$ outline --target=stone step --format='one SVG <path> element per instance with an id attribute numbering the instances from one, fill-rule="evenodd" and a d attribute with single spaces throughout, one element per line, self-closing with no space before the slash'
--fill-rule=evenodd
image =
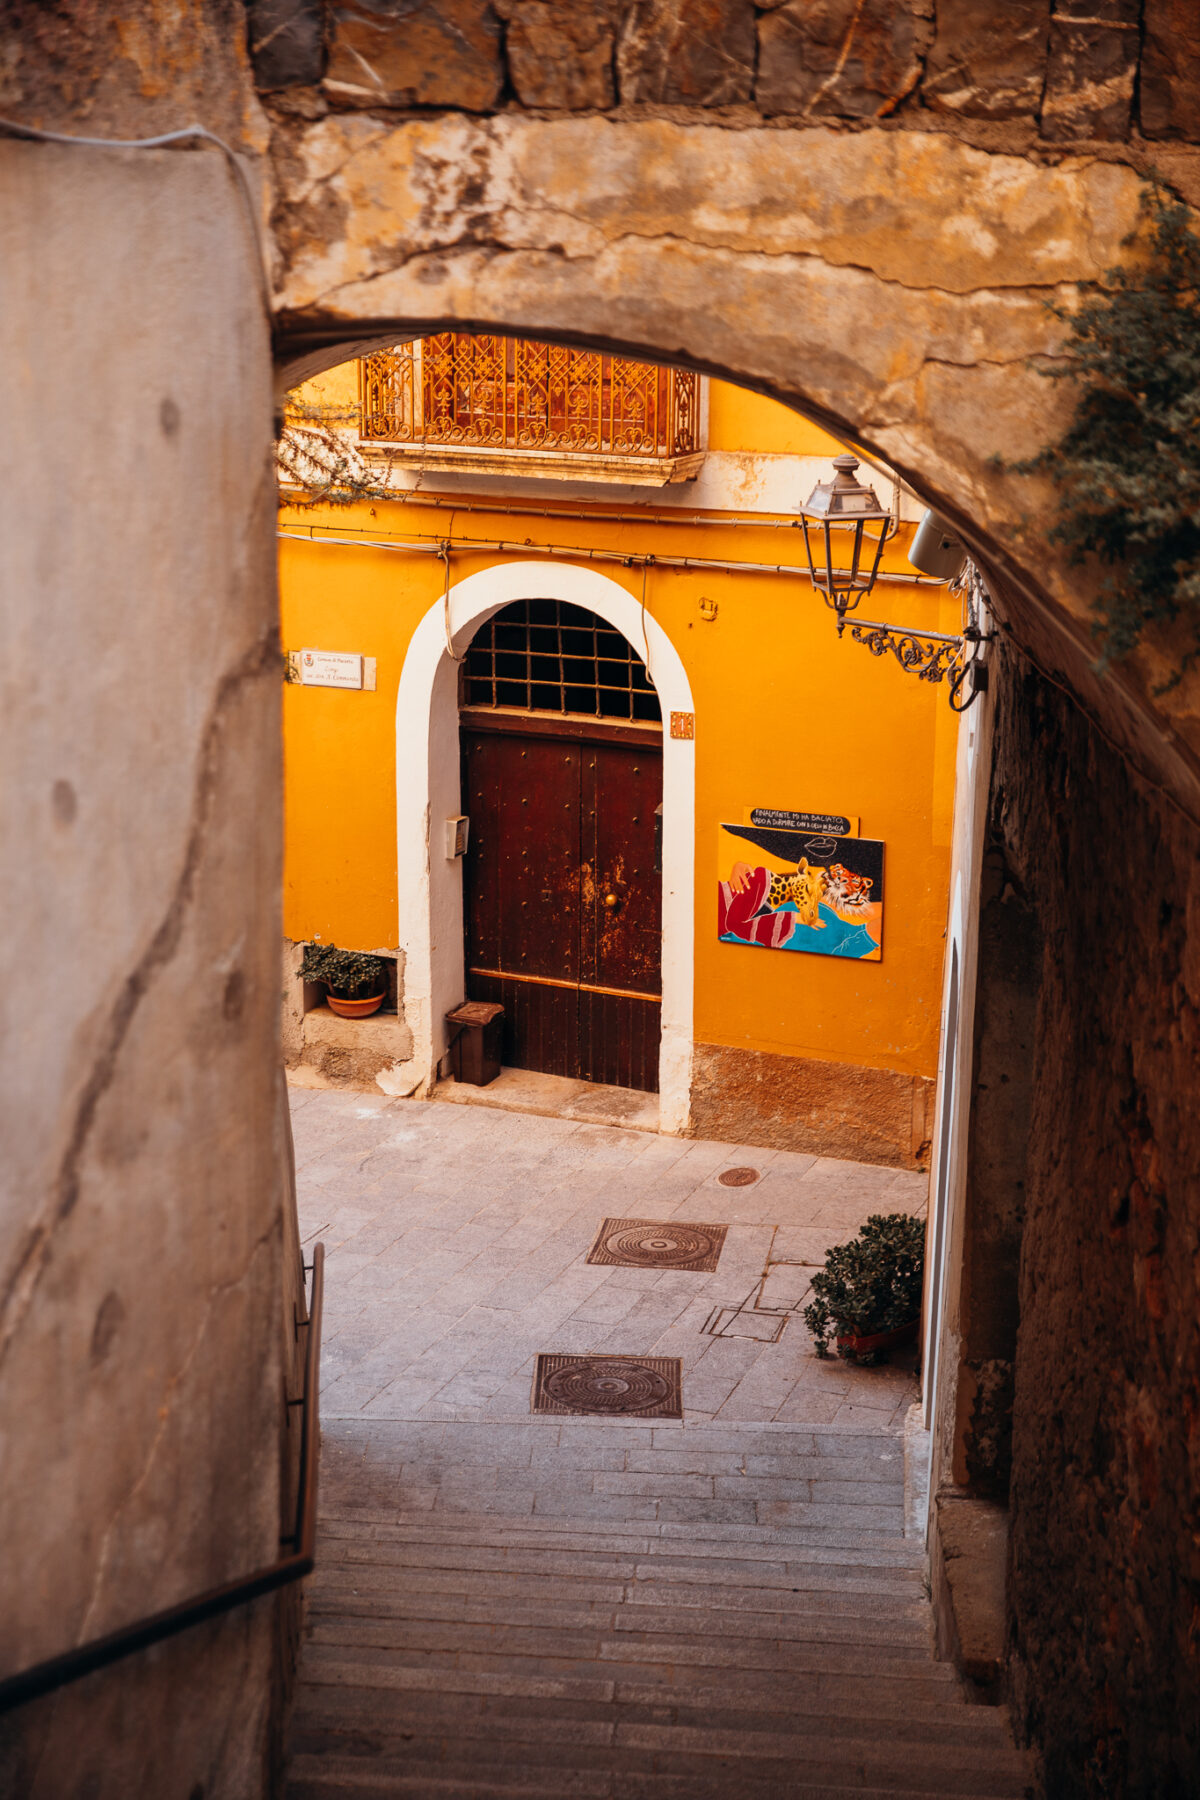
<path id="1" fill-rule="evenodd" d="M 575 1774 L 591 1781 L 603 1774 L 619 1777 L 613 1791 L 625 1797 L 628 1781 L 655 1772 L 692 1782 L 727 1776 L 726 1795 L 748 1778 L 785 1794 L 801 1783 L 854 1793 L 874 1789 L 896 1796 L 927 1792 L 976 1800 L 1016 1800 L 1025 1792 L 1025 1766 L 1007 1745 L 887 1741 L 865 1736 L 836 1740 L 819 1732 L 737 1731 L 573 1719 L 522 1721 L 495 1711 L 480 1714 L 462 1711 L 447 1719 L 422 1721 L 419 1710 L 392 1712 L 376 1695 L 357 1689 L 340 1696 L 322 1695 L 297 1749 L 300 1757 L 351 1749 L 376 1772 L 394 1757 L 396 1773 L 412 1772 L 413 1762 L 424 1762 L 435 1771 L 440 1757 L 454 1756 L 475 1776 L 463 1753 L 477 1743 L 480 1762 L 504 1769 L 554 1774 L 565 1792 L 588 1791 L 568 1785 Z"/>
<path id="2" fill-rule="evenodd" d="M 799 1497 L 759 1498 L 751 1492 L 718 1497 L 660 1495 L 654 1477 L 642 1478 L 650 1486 L 642 1493 L 582 1491 L 578 1485 L 506 1481 L 502 1488 L 483 1481 L 466 1480 L 460 1484 L 442 1484 L 435 1489 L 434 1514 L 449 1518 L 486 1510 L 491 1499 L 506 1512 L 541 1520 L 593 1518 L 602 1524 L 675 1522 L 685 1527 L 696 1525 L 741 1525 L 751 1529 L 779 1525 L 806 1532 L 835 1531 L 849 1535 L 867 1534 L 884 1541 L 903 1537 L 903 1508 L 899 1501 L 851 1506 L 835 1501 L 818 1503 Z"/>
<path id="3" fill-rule="evenodd" d="M 370 1430 L 373 1452 L 395 1458 L 414 1450 L 453 1450 L 456 1455 L 486 1459 L 516 1443 L 551 1453 L 555 1448 L 620 1447 L 641 1453 L 659 1449 L 678 1453 L 696 1448 L 712 1452 L 752 1450 L 756 1453 L 864 1458 L 886 1461 L 903 1456 L 903 1429 L 889 1425 L 783 1423 L 776 1421 L 709 1421 L 694 1416 L 682 1421 L 658 1421 L 578 1415 L 534 1416 L 527 1413 L 507 1419 L 381 1419 L 360 1417 L 352 1423 Z"/>
<path id="4" fill-rule="evenodd" d="M 410 1533 L 426 1541 L 454 1542 L 472 1538 L 485 1543 L 499 1541 L 499 1534 L 551 1545 L 568 1538 L 572 1543 L 601 1538 L 617 1544 L 634 1538 L 650 1546 L 683 1541 L 697 1550 L 710 1544 L 743 1544 L 771 1551 L 790 1548 L 819 1556 L 826 1551 L 849 1550 L 866 1565 L 924 1567 L 924 1551 L 917 1542 L 898 1536 L 842 1527 L 802 1528 L 785 1524 L 746 1525 L 698 1521 L 693 1523 L 598 1520 L 567 1515 L 556 1517 L 459 1512 L 344 1510 L 329 1515 L 330 1526 L 376 1527 L 391 1533 Z M 323 1543 L 326 1520 L 323 1513 L 317 1548 Z"/>
<path id="5" fill-rule="evenodd" d="M 732 1770 L 712 1777 L 636 1771 L 573 1771 L 423 1758 L 407 1753 L 382 1758 L 300 1754 L 292 1765 L 287 1791 L 288 1800 L 335 1800 L 348 1795 L 380 1796 L 397 1800 L 895 1800 L 901 1791 L 905 1800 L 942 1800 L 946 1790 L 939 1787 L 905 1787 L 819 1782 L 793 1778 L 786 1781 L 756 1779 Z M 1019 1789 L 981 1789 L 974 1800 L 1004 1800 Z"/>
<path id="6" fill-rule="evenodd" d="M 717 1680 L 710 1669 L 679 1664 L 650 1665 L 647 1675 L 601 1662 L 559 1665 L 499 1649 L 493 1654 L 420 1652 L 395 1659 L 392 1666 L 453 1671 L 455 1705 L 466 1704 L 464 1682 L 472 1675 L 499 1675 L 532 1678 L 555 1674 L 611 1682 L 613 1698 L 592 1703 L 577 1699 L 544 1701 L 536 1696 L 508 1694 L 505 1710 L 544 1713 L 548 1707 L 580 1717 L 597 1707 L 607 1716 L 736 1727 L 747 1720 L 758 1724 L 764 1718 L 822 1720 L 832 1729 L 839 1720 L 850 1735 L 886 1722 L 889 1735 L 934 1725 L 963 1742 L 1006 1737 L 1007 1721 L 1000 1708 L 962 1706 L 958 1683 L 925 1678 L 929 1671 L 918 1664 L 903 1665 L 904 1675 L 888 1674 L 888 1665 L 870 1675 L 833 1671 L 817 1658 L 808 1669 L 774 1669 L 771 1673 L 723 1670 Z M 350 1661 L 377 1662 L 372 1650 L 334 1641 L 323 1647 L 333 1663 L 344 1669 Z M 422 1688 L 421 1704 L 443 1705 L 448 1690 L 441 1686 L 432 1692 Z M 318 1676 L 329 1664 L 314 1656 L 314 1690 L 324 1685 Z M 489 1706 L 491 1688 L 481 1689 L 475 1704 Z"/>
<path id="7" fill-rule="evenodd" d="M 881 1773 L 904 1771 L 923 1785 L 937 1779 L 947 1792 L 971 1792 L 982 1779 L 988 1792 L 1001 1784 L 1021 1793 L 1022 1761 L 1001 1738 L 952 1741 L 934 1725 L 915 1728 L 904 1737 L 893 1731 L 884 1745 L 837 1720 L 806 1719 L 793 1729 L 766 1728 L 755 1731 L 688 1724 L 641 1722 L 630 1719 L 520 1717 L 488 1711 L 423 1707 L 418 1703 L 378 1706 L 377 1697 L 357 1691 L 347 1695 L 321 1695 L 295 1748 L 299 1755 L 353 1750 L 373 1755 L 404 1754 L 406 1745 L 438 1743 L 460 1755 L 477 1746 L 483 1761 L 502 1754 L 529 1763 L 551 1762 L 560 1767 L 648 1769 L 686 1766 L 702 1775 L 715 1759 L 753 1772 L 765 1762 L 782 1778 L 822 1767 L 826 1779 L 879 1781 Z"/>
<path id="8" fill-rule="evenodd" d="M 414 1533 L 400 1537 L 373 1527 L 353 1531 L 326 1530 L 322 1535 L 320 1565 L 324 1569 L 353 1569 L 361 1565 L 491 1571 L 526 1570 L 630 1581 L 661 1579 L 665 1574 L 717 1584 L 822 1587 L 849 1587 L 872 1593 L 909 1592 L 920 1587 L 921 1575 L 915 1568 L 882 1569 L 877 1565 L 861 1566 L 850 1551 L 818 1561 L 765 1554 L 766 1547 L 738 1547 L 713 1543 L 702 1553 L 687 1544 L 643 1540 L 597 1545 L 577 1537 L 568 1545 L 531 1544 L 520 1539 L 503 1543 L 480 1542 L 477 1535 L 469 1539 L 432 1540 Z"/>
<path id="9" fill-rule="evenodd" d="M 870 1604 L 869 1596 L 851 1595 L 841 1604 L 839 1596 L 785 1596 L 793 1605 L 780 1605 L 780 1597 L 746 1594 L 737 1605 L 726 1603 L 727 1589 L 681 1588 L 657 1595 L 634 1589 L 632 1598 L 605 1605 L 597 1596 L 595 1612 L 578 1616 L 577 1631 L 597 1633 L 612 1631 L 702 1633 L 723 1637 L 763 1636 L 776 1640 L 860 1642 L 865 1646 L 905 1645 L 929 1654 L 927 1610 L 919 1601 Z M 396 1621 L 463 1620 L 468 1608 L 475 1616 L 470 1624 L 479 1632 L 513 1617 L 514 1606 L 533 1619 L 541 1617 L 545 1586 L 534 1577 L 491 1577 L 463 1585 L 453 1576 L 446 1586 L 393 1582 L 373 1574 L 370 1594 L 323 1583 L 313 1593 L 312 1618 L 326 1629 L 336 1620 L 375 1620 L 383 1633 Z M 573 1606 L 570 1583 L 554 1582 L 552 1597 L 566 1607 Z M 380 1603 L 387 1596 L 393 1603 L 386 1614 Z"/>
<path id="10" fill-rule="evenodd" d="M 372 1590 L 406 1585 L 413 1591 L 487 1593 L 498 1583 L 531 1583 L 530 1592 L 554 1600 L 561 1586 L 563 1600 L 638 1603 L 658 1599 L 670 1604 L 677 1590 L 699 1590 L 708 1596 L 704 1604 L 737 1607 L 831 1607 L 842 1610 L 899 1612 L 923 1599 L 920 1582 L 834 1564 L 817 1568 L 725 1559 L 704 1562 L 689 1558 L 648 1557 L 608 1565 L 580 1556 L 574 1574 L 571 1555 L 547 1554 L 544 1567 L 532 1552 L 487 1554 L 474 1547 L 455 1553 L 394 1553 L 391 1547 L 381 1547 L 375 1555 L 356 1549 L 357 1553 L 324 1560 L 315 1573 L 311 1592 L 318 1595 L 329 1585 L 341 1591 L 353 1590 L 369 1580 Z"/>
<path id="11" fill-rule="evenodd" d="M 757 1604 L 725 1605 L 726 1589 L 691 1588 L 681 1597 L 637 1589 L 629 1599 L 614 1602 L 570 1596 L 549 1600 L 530 1578 L 517 1578 L 522 1585 L 485 1588 L 407 1584 L 403 1581 L 340 1582 L 327 1574 L 310 1594 L 309 1616 L 314 1623 L 373 1619 L 382 1625 L 397 1621 L 460 1621 L 485 1629 L 494 1625 L 543 1623 L 557 1629 L 600 1632 L 655 1629 L 654 1619 L 680 1615 L 693 1622 L 687 1630 L 716 1629 L 724 1636 L 754 1635 L 767 1619 L 779 1627 L 775 1635 L 794 1635 L 790 1627 L 805 1620 L 856 1623 L 860 1627 L 879 1617 L 892 1638 L 903 1627 L 923 1629 L 928 1610 L 919 1595 L 907 1599 L 885 1596 L 872 1608 L 870 1595 L 821 1592 L 774 1598 L 774 1590 L 764 1590 Z"/>
<path id="12" fill-rule="evenodd" d="M 390 1718 L 398 1707 L 432 1708 L 429 1713 L 467 1711 L 536 1721 L 545 1718 L 623 1720 L 640 1723 L 687 1723 L 725 1729 L 814 1729 L 814 1720 L 840 1736 L 880 1738 L 879 1721 L 886 1721 L 886 1738 L 923 1737 L 936 1725 L 960 1743 L 1007 1743 L 1008 1721 L 1003 1708 L 963 1705 L 958 1687 L 925 1682 L 910 1664 L 907 1677 L 854 1675 L 823 1669 L 752 1674 L 658 1666 L 651 1681 L 604 1663 L 553 1674 L 503 1667 L 526 1659 L 502 1657 L 410 1658 L 385 1663 L 373 1654 L 336 1648 L 314 1658 L 302 1677 L 313 1705 L 341 1705 L 338 1694 L 378 1692 Z"/>
<path id="13" fill-rule="evenodd" d="M 357 1617 L 346 1608 L 312 1611 L 311 1638 L 320 1643 L 373 1641 L 396 1648 L 407 1646 L 440 1655 L 508 1653 L 560 1659 L 598 1658 L 609 1661 L 663 1660 L 653 1645 L 665 1634 L 673 1638 L 672 1656 L 681 1667 L 698 1661 L 725 1668 L 766 1666 L 759 1657 L 764 1642 L 789 1667 L 828 1667 L 852 1671 L 861 1657 L 861 1638 L 838 1639 L 827 1633 L 805 1633 L 780 1629 L 763 1639 L 741 1614 L 732 1622 L 691 1610 L 681 1622 L 674 1614 L 656 1634 L 654 1614 L 577 1613 L 566 1609 L 548 1616 L 544 1609 L 428 1603 L 417 1609 L 400 1601 L 388 1617 L 381 1606 L 363 1605 Z M 872 1667 L 882 1667 L 893 1656 L 900 1661 L 916 1661 L 934 1671 L 943 1666 L 929 1663 L 927 1627 L 922 1624 L 920 1641 L 873 1646 Z"/>
<path id="14" fill-rule="evenodd" d="M 719 1642 L 711 1639 L 628 1634 L 602 1639 L 589 1655 L 549 1642 L 527 1645 L 480 1639 L 467 1645 L 422 1629 L 411 1644 L 395 1646 L 390 1656 L 378 1646 L 353 1647 L 336 1640 L 313 1642 L 306 1647 L 305 1672 L 315 1682 L 337 1665 L 349 1663 L 448 1672 L 456 1677 L 483 1676 L 510 1684 L 585 1681 L 609 1691 L 615 1683 L 680 1690 L 707 1685 L 726 1677 L 774 1673 L 782 1683 L 806 1682 L 823 1675 L 851 1680 L 860 1678 L 864 1661 L 861 1646 L 748 1639 Z M 932 1699 L 957 1695 L 956 1681 L 943 1679 L 924 1653 L 906 1654 L 889 1647 L 873 1652 L 868 1660 L 876 1681 Z M 571 1690 L 562 1697 L 584 1698 Z"/>

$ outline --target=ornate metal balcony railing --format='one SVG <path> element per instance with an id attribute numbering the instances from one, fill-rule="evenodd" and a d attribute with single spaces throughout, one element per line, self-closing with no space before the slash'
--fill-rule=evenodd
<path id="1" fill-rule="evenodd" d="M 692 477 L 702 463 L 699 378 L 691 372 L 529 339 L 444 333 L 360 359 L 361 442 L 387 449 L 427 468 L 532 473 L 542 464 L 546 473 L 659 485 Z"/>

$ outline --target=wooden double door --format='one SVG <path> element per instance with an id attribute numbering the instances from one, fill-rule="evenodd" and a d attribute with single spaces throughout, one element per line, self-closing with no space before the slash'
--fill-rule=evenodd
<path id="1" fill-rule="evenodd" d="M 502 1003 L 505 1009 L 504 1062 L 510 1066 L 644 1090 L 657 1091 L 661 1011 L 661 734 L 648 728 L 578 724 L 545 715 L 489 715 L 484 708 L 466 708 L 462 715 L 463 805 L 470 818 L 464 897 L 468 997 Z"/>

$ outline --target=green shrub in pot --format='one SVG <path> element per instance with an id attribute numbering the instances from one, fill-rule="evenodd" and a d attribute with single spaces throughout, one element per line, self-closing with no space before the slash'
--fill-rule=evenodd
<path id="1" fill-rule="evenodd" d="M 369 998 L 387 992 L 387 971 L 382 958 L 366 953 L 350 952 L 331 944 L 309 943 L 305 948 L 299 975 L 301 979 L 324 984 L 330 993 L 343 1000 L 356 1000 Z"/>
<path id="2" fill-rule="evenodd" d="M 870 1337 L 911 1325 L 919 1317 L 923 1282 L 925 1220 L 899 1213 L 870 1216 L 854 1240 L 828 1250 L 824 1269 L 813 1276 L 813 1300 L 804 1308 L 803 1319 L 814 1336 L 816 1355 L 826 1358 L 830 1339 Z M 877 1361 L 877 1354 L 839 1347 L 839 1354 L 864 1363 Z"/>

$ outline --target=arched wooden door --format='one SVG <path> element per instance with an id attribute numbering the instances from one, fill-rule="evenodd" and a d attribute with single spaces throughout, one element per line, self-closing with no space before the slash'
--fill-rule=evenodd
<path id="1" fill-rule="evenodd" d="M 517 601 L 484 626 L 465 658 L 460 713 L 463 803 L 471 822 L 463 883 L 468 997 L 505 1006 L 504 1061 L 511 1066 L 645 1090 L 657 1090 L 661 1009 L 661 882 L 658 851 L 662 788 L 661 726 L 658 705 L 644 665 L 622 635 L 592 614 L 561 601 Z"/>

